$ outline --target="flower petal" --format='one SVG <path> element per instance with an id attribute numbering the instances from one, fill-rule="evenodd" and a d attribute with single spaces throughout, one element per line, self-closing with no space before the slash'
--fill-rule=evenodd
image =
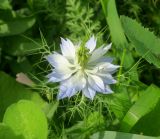
<path id="1" fill-rule="evenodd" d="M 88 75 L 88 82 L 91 87 L 95 90 L 100 92 L 104 90 L 105 88 L 103 81 L 101 78 L 95 75 Z"/>
<path id="2" fill-rule="evenodd" d="M 102 46 L 95 50 L 93 52 L 89 60 L 89 63 L 93 62 L 99 59 L 110 49 L 112 44 L 107 45 L 106 47 Z"/>
<path id="3" fill-rule="evenodd" d="M 72 72 L 67 72 L 69 73 L 65 72 L 58 72 L 54 70 L 53 72 L 47 75 L 47 76 L 49 79 L 48 83 L 49 82 L 59 82 L 68 78 L 72 75 Z"/>
<path id="4" fill-rule="evenodd" d="M 96 40 L 94 36 L 93 36 L 86 42 L 86 46 L 90 51 L 90 53 L 95 49 L 96 45 Z"/>
<path id="5" fill-rule="evenodd" d="M 64 97 L 70 97 L 76 94 L 77 92 L 82 90 L 86 85 L 86 80 L 83 75 L 81 71 L 79 71 L 76 73 L 68 79 L 61 82 L 60 88 L 60 92 L 58 96 L 58 98 L 60 97 L 61 99 L 62 93 Z"/>
<path id="6" fill-rule="evenodd" d="M 107 85 L 106 84 L 105 88 L 106 89 L 102 92 L 99 93 L 108 94 L 112 94 L 113 92 L 109 86 Z"/>
<path id="7" fill-rule="evenodd" d="M 75 88 L 75 89 L 80 91 L 81 90 L 86 86 L 86 80 L 82 72 L 80 71 L 79 71 L 76 73 L 67 80 L 63 82 L 63 85 L 70 88 Z"/>
<path id="8" fill-rule="evenodd" d="M 64 40 L 66 39 L 61 38 L 61 44 L 60 45 L 63 56 L 68 57 L 74 59 L 75 57 L 75 50 L 76 52 L 75 47 L 72 42 L 68 39 Z"/>
<path id="9" fill-rule="evenodd" d="M 59 91 L 58 95 L 57 96 L 58 101 L 59 100 L 64 98 L 67 97 L 68 97 L 68 92 L 70 94 L 69 90 L 70 91 L 73 91 L 71 89 L 67 90 L 67 88 L 65 86 L 61 85 Z"/>
<path id="10" fill-rule="evenodd" d="M 82 92 L 83 92 L 83 93 L 86 97 L 91 99 L 92 101 L 96 93 L 96 91 L 89 87 L 85 87 Z"/>
<path id="11" fill-rule="evenodd" d="M 105 85 L 106 84 L 114 84 L 118 82 L 113 78 L 111 74 L 98 74 L 102 79 Z"/>
<path id="12" fill-rule="evenodd" d="M 112 73 L 113 74 L 117 69 L 118 68 L 121 66 L 110 64 L 112 63 L 105 62 L 104 62 L 97 64 L 97 67 L 95 68 L 98 68 L 99 72 L 107 74 L 105 73 Z"/>
<path id="13" fill-rule="evenodd" d="M 63 67 L 61 68 L 66 67 L 70 67 L 74 66 L 70 63 L 69 62 L 65 57 L 58 53 L 54 53 L 52 54 L 47 56 L 46 58 L 48 61 L 52 66 L 57 68 L 58 67 Z"/>

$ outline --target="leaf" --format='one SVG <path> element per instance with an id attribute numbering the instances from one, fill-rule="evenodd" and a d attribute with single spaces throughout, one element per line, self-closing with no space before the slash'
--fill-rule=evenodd
<path id="1" fill-rule="evenodd" d="M 126 37 L 125 37 L 121 23 L 119 18 L 118 15 L 116 7 L 115 0 L 101 0 L 102 7 L 106 18 L 107 22 L 109 26 L 110 31 L 113 43 L 118 47 L 124 47 L 127 43 Z"/>
<path id="2" fill-rule="evenodd" d="M 120 89 L 120 86 L 118 90 L 116 90 L 120 93 L 116 93 L 106 98 L 107 100 L 108 106 L 109 104 L 109 109 L 114 113 L 117 118 L 121 120 L 123 117 L 124 119 L 124 117 L 131 105 L 131 104 L 126 88 L 122 87 L 124 88 L 121 87 Z"/>
<path id="3" fill-rule="evenodd" d="M 130 109 L 125 116 L 121 124 L 121 131 L 125 132 L 129 132 L 134 126 L 141 118 L 155 109 L 156 105 L 160 103 L 160 89 L 154 85 L 151 85 L 151 86 L 147 88 L 147 89 L 144 93 L 138 100 Z M 155 120 L 153 119 L 148 119 L 147 121 L 149 120 L 153 122 Z M 158 129 L 160 127 L 154 127 Z M 160 113 L 160 109 L 159 111 L 156 112 Z M 148 128 L 150 128 L 149 125 Z M 141 130 L 143 130 L 142 127 Z"/>
<path id="4" fill-rule="evenodd" d="M 130 18 L 123 16 L 121 16 L 121 21 L 126 35 L 129 39 L 135 48 L 138 53 L 150 63 L 154 64 L 156 67 L 160 68 L 160 39 L 159 39 L 151 32 L 143 27 L 138 23 L 134 20 Z"/>
<path id="5" fill-rule="evenodd" d="M 90 113 L 88 117 L 85 120 L 81 121 L 80 121 L 71 127 L 65 130 L 67 131 L 64 131 L 68 134 L 69 138 L 73 139 L 77 138 L 75 139 L 81 139 L 86 138 L 92 133 L 96 132 L 97 130 L 104 129 L 105 125 L 105 121 L 103 115 L 101 113 L 97 112 L 92 112 L 94 113 Z"/>
<path id="6" fill-rule="evenodd" d="M 6 20 L 2 21 L 1 19 L 0 24 L 0 37 L 7 36 L 15 35 L 25 32 L 25 31 L 33 26 L 35 22 L 35 17 L 31 16 L 31 17 L 18 18 L 20 17 L 11 18 L 10 20 L 4 21 Z"/>
<path id="7" fill-rule="evenodd" d="M 125 36 L 120 20 L 117 12 L 115 0 L 101 0 L 101 4 L 107 21 L 109 28 L 111 36 L 112 41 L 119 50 L 118 49 L 117 53 L 120 58 L 122 58 L 123 52 L 119 49 L 125 48 L 127 52 L 125 53 L 124 58 L 123 68 L 124 66 L 127 70 L 127 68 L 131 67 L 134 62 L 134 60 L 131 53 L 130 53 L 129 49 L 129 45 Z"/>
<path id="8" fill-rule="evenodd" d="M 94 134 L 89 138 L 92 139 L 159 139 L 155 137 L 152 137 L 140 135 L 133 134 L 129 133 L 125 133 L 112 131 L 107 131 L 103 132 L 99 132 Z"/>
<path id="9" fill-rule="evenodd" d="M 0 139 L 23 139 L 25 138 L 21 135 L 15 135 L 15 134 L 12 129 L 8 126 L 2 123 L 0 123 Z"/>
<path id="10" fill-rule="evenodd" d="M 48 4 L 48 0 L 42 0 L 44 1 L 38 0 L 27 0 L 27 4 L 29 5 L 32 10 L 40 10 L 46 8 Z"/>
<path id="11" fill-rule="evenodd" d="M 20 101 L 8 107 L 4 115 L 3 122 L 7 125 L 14 131 L 16 135 L 23 135 L 24 137 L 24 139 L 47 139 L 48 129 L 47 124 L 47 120 L 44 114 L 40 108 L 36 104 L 31 101 L 25 100 L 20 100 Z"/>
<path id="12" fill-rule="evenodd" d="M 31 91 L 28 89 L 27 89 L 23 86 L 17 82 L 11 77 L 5 73 L 4 72 L 0 72 L 0 100 L 1 98 L 0 105 L 0 121 L 2 120 L 4 113 L 7 107 L 13 103 L 14 103 L 20 100 L 21 99 L 26 99 L 31 100 L 38 104 L 40 107 L 44 107 L 46 104 L 39 95 L 39 94 L 36 93 Z"/>
<path id="13" fill-rule="evenodd" d="M 141 133 L 145 135 L 154 136 L 160 136 L 160 127 L 159 129 L 160 125 L 160 101 L 154 108 L 151 112 L 142 117 L 135 125 L 132 129 L 131 132 L 137 133 Z M 159 92 L 160 94 L 160 91 Z"/>
<path id="14" fill-rule="evenodd" d="M 51 120 L 54 115 L 54 114 L 56 111 L 59 104 L 59 103 L 57 100 L 56 102 L 48 103 L 50 104 L 46 105 L 45 106 L 43 109 L 48 119 Z"/>
<path id="15" fill-rule="evenodd" d="M 5 52 L 11 55 L 16 56 L 21 56 L 34 53 L 35 52 L 40 50 L 41 48 L 42 50 L 42 46 L 40 40 L 34 41 L 35 40 L 30 40 L 26 38 L 19 36 L 15 36 L 11 37 L 4 38 L 6 39 L 4 40 L 6 43 L 5 47 L 3 48 Z"/>
<path id="16" fill-rule="evenodd" d="M 11 9 L 11 6 L 8 0 L 1 0 L 0 3 L 0 9 L 6 10 L 7 9 Z"/>

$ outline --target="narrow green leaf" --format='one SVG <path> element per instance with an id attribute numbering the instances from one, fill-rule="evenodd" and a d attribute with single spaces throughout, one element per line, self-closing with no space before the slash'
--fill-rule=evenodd
<path id="1" fill-rule="evenodd" d="M 146 136 L 133 134 L 127 133 L 117 132 L 113 131 L 107 131 L 103 132 L 99 132 L 94 134 L 89 138 L 92 139 L 157 139 L 159 138 Z"/>
<path id="2" fill-rule="evenodd" d="M 102 7 L 106 18 L 107 22 L 109 26 L 110 31 L 113 43 L 118 47 L 125 47 L 127 45 L 127 41 L 123 31 L 123 29 L 118 15 L 116 7 L 115 0 L 101 0 Z"/>
<path id="3" fill-rule="evenodd" d="M 121 66 L 125 67 L 126 69 L 130 67 L 131 67 L 134 62 L 134 60 L 131 53 L 130 53 L 129 49 L 129 45 L 125 36 L 120 20 L 117 12 L 115 0 L 101 0 L 101 4 L 107 21 L 109 28 L 111 36 L 112 41 L 118 49 L 119 49 L 117 53 L 120 58 L 122 58 L 123 53 L 120 49 L 125 49 L 127 50 L 122 50 L 127 52 L 125 53 L 122 61 L 124 61 Z"/>
<path id="4" fill-rule="evenodd" d="M 160 68 L 160 39 L 159 39 L 151 32 L 147 29 L 146 29 L 139 24 L 139 23 L 132 19 L 128 17 L 122 16 L 121 15 L 121 19 L 122 23 L 125 33 L 131 42 L 134 46 L 137 52 L 150 63 L 151 63 Z"/>
<path id="5" fill-rule="evenodd" d="M 46 104 L 39 95 L 39 94 L 36 93 L 31 91 L 28 89 L 27 89 L 22 85 L 16 82 L 15 79 L 14 79 L 5 73 L 4 72 L 0 72 L 0 100 L 1 98 L 0 103 L 0 121 L 2 120 L 4 113 L 7 107 L 13 103 L 14 103 L 20 100 L 21 99 L 26 99 L 31 100 L 38 104 L 40 107 L 44 107 Z"/>
<path id="6" fill-rule="evenodd" d="M 56 102 L 48 103 L 50 104 L 46 105 L 45 106 L 43 109 L 48 119 L 51 120 L 54 115 L 54 114 L 56 111 L 59 104 L 59 103 L 57 100 Z"/>
<path id="7" fill-rule="evenodd" d="M 147 88 L 147 89 L 144 93 L 139 99 L 130 109 L 127 113 L 122 122 L 121 127 L 121 131 L 128 132 L 132 129 L 137 122 L 144 116 L 152 111 L 159 102 L 160 104 L 160 89 L 154 85 L 151 85 L 151 86 Z"/>
<path id="8" fill-rule="evenodd" d="M 47 120 L 44 114 L 40 108 L 36 104 L 31 101 L 25 100 L 21 100 L 17 103 L 13 104 L 7 108 L 3 120 L 3 122 L 7 125 L 14 131 L 16 135 L 23 135 L 24 137 L 24 139 L 47 139 L 48 129 L 47 124 Z"/>

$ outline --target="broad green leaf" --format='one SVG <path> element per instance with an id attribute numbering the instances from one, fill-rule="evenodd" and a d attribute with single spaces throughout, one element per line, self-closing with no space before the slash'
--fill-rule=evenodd
<path id="1" fill-rule="evenodd" d="M 2 120 L 4 113 L 7 107 L 13 103 L 14 103 L 20 100 L 21 99 L 26 99 L 31 100 L 38 104 L 40 107 L 44 107 L 46 104 L 39 95 L 39 94 L 36 93 L 31 91 L 28 89 L 27 89 L 22 85 L 16 82 L 14 78 L 10 77 L 10 76 L 3 72 L 0 72 L 0 100 L 1 98 L 0 103 L 0 121 Z"/>
<path id="2" fill-rule="evenodd" d="M 160 125 L 160 101 L 154 108 L 151 112 L 142 117 L 135 125 L 132 129 L 131 132 L 134 133 L 141 133 L 145 135 L 152 136 L 160 136 L 160 127 L 159 129 Z M 160 94 L 160 89 L 159 92 Z"/>
<path id="3" fill-rule="evenodd" d="M 10 6 L 9 0 L 0 0 L 0 9 L 6 10 L 7 9 L 11 9 L 11 4 Z"/>
<path id="4" fill-rule="evenodd" d="M 26 17 L 22 18 L 16 17 L 6 21 L 4 20 L 5 21 L 1 20 L 0 23 L 0 37 L 4 36 L 8 36 L 15 35 L 25 32 L 25 31 L 33 26 L 35 22 L 35 17 L 31 17 L 33 16 L 29 17 Z"/>
<path id="5" fill-rule="evenodd" d="M 139 122 L 139 120 L 147 114 L 154 110 L 157 104 L 158 105 L 160 102 L 160 89 L 154 85 L 150 85 L 152 86 L 148 87 L 146 91 L 145 90 L 142 96 L 141 94 L 141 96 L 138 100 L 130 109 L 125 116 L 122 122 L 121 127 L 121 131 L 128 132 L 134 127 L 137 122 Z M 157 122 L 153 120 L 155 119 L 148 119 L 147 121 L 149 120 L 153 122 Z M 157 110 L 157 113 L 160 113 L 160 108 L 158 112 Z M 151 130 L 149 126 L 147 126 L 149 127 L 147 128 Z M 158 127 L 154 127 L 158 129 L 160 128 Z M 140 129 L 143 130 L 143 129 L 144 128 Z M 155 116 L 156 118 L 156 115 Z"/>
<path id="6" fill-rule="evenodd" d="M 41 41 L 39 40 L 33 41 L 35 40 L 30 40 L 26 38 L 19 36 L 15 36 L 11 37 L 8 37 L 3 40 L 6 42 L 6 46 L 3 48 L 5 52 L 11 55 L 16 56 L 22 56 L 27 54 L 31 54 L 41 49 L 42 48 Z"/>
<path id="7" fill-rule="evenodd" d="M 13 73 L 16 74 L 21 72 L 26 73 L 31 73 L 29 72 L 33 71 L 33 69 L 32 65 L 28 59 L 26 58 L 28 57 L 22 57 L 18 59 L 19 60 L 15 59 L 17 60 L 13 59 L 10 61 L 9 60 L 9 65 Z"/>
<path id="8" fill-rule="evenodd" d="M 111 131 L 107 131 L 103 132 L 99 132 L 94 134 L 89 138 L 92 139 L 157 139 L 159 138 L 146 136 L 140 135 L 139 135 L 128 133 L 119 132 Z"/>
<path id="9" fill-rule="evenodd" d="M 25 138 L 21 135 L 15 135 L 15 134 L 11 128 L 3 123 L 0 123 L 0 139 L 23 139 Z"/>
<path id="10" fill-rule="evenodd" d="M 160 68 L 160 39 L 159 39 L 151 32 L 147 29 L 146 29 L 137 22 L 134 20 L 130 18 L 123 16 L 121 16 L 121 21 L 126 35 L 129 39 L 135 48 L 138 53 L 150 63 L 151 63 Z"/>
<path id="11" fill-rule="evenodd" d="M 25 100 L 20 100 L 20 101 L 8 107 L 4 115 L 3 122 L 7 125 L 14 131 L 16 135 L 23 135 L 24 137 L 24 139 L 47 139 L 48 129 L 47 124 L 47 120 L 44 114 L 38 105 L 37 105 L 31 101 Z"/>

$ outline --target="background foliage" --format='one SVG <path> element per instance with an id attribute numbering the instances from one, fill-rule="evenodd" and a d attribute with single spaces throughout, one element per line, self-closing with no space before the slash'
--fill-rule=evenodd
<path id="1" fill-rule="evenodd" d="M 160 68 L 160 0 L 23 0 L 1 0 L 0 3 L 0 139 L 88 139 L 109 139 L 158 139 L 160 135 Z M 48 84 L 46 77 L 50 70 L 50 67 L 43 57 L 55 50 L 59 52 L 60 37 L 68 38 L 75 42 L 83 41 L 86 37 L 90 37 L 93 33 L 98 39 L 98 46 L 113 41 L 112 49 L 108 55 L 114 57 L 114 63 L 121 65 L 119 72 L 113 76 L 118 79 L 118 83 L 112 87 L 115 93 L 111 95 L 104 95 L 98 94 L 93 101 L 83 98 L 79 95 L 70 99 L 66 99 L 59 101 L 55 100 L 58 92 L 58 84 Z M 18 73 L 25 73 L 34 83 L 29 86 L 20 84 L 15 80 Z"/>

